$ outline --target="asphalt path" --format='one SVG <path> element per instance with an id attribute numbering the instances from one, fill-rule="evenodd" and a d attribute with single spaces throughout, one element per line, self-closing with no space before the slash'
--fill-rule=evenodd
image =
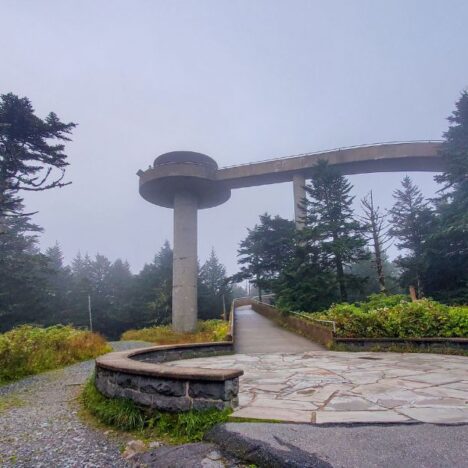
<path id="1" fill-rule="evenodd" d="M 301 424 L 243 423 L 228 423 L 218 427 L 208 434 L 208 439 L 218 444 L 226 452 L 262 467 L 297 467 L 306 468 L 310 467 L 359 468 L 365 467 L 394 468 L 398 467 L 411 468 L 457 468 L 468 467 L 468 425 L 398 424 L 374 425 L 338 425 L 320 426 Z"/>

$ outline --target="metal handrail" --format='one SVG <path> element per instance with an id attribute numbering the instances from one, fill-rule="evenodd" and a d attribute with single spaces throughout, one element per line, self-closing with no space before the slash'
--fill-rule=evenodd
<path id="1" fill-rule="evenodd" d="M 410 143 L 440 143 L 444 140 L 410 140 L 408 141 L 393 141 L 373 143 L 358 145 L 339 147 L 331 149 L 297 154 L 288 156 L 272 158 L 258 161 L 254 162 L 244 163 L 220 167 L 219 170 L 252 165 L 269 162 L 281 160 L 286 160 L 299 157 L 316 155 L 319 154 L 324 154 L 338 151 L 375 146 L 392 145 Z"/>

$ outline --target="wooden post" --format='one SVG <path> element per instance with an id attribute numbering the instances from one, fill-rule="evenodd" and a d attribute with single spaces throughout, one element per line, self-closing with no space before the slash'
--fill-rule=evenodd
<path id="1" fill-rule="evenodd" d="M 409 291 L 411 298 L 412 302 L 418 301 L 417 300 L 416 290 L 415 287 L 411 285 L 410 287 L 409 285 Z"/>

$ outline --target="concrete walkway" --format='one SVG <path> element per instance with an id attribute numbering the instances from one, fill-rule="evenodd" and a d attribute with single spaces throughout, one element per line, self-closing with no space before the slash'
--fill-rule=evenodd
<path id="1" fill-rule="evenodd" d="M 264 353 L 296 353 L 310 351 L 325 350 L 322 346 L 298 335 L 288 331 L 278 326 L 273 322 L 254 312 L 250 306 L 245 306 L 236 308 L 235 318 L 235 348 L 237 353 L 247 354 Z"/>

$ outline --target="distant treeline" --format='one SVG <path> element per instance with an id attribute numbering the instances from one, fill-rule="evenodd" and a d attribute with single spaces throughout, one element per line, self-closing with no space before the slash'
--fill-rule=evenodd
<path id="1" fill-rule="evenodd" d="M 58 244 L 42 253 L 35 251 L 35 238 L 30 238 L 29 251 L 13 251 L 15 245 L 10 245 L 8 250 L 12 256 L 7 269 L 0 270 L 0 282 L 2 293 L 0 297 L 0 330 L 4 331 L 23 323 L 47 325 L 56 324 L 72 324 L 78 327 L 90 327 L 92 321 L 93 330 L 115 339 L 126 329 L 170 323 L 172 295 L 172 249 L 167 241 L 150 263 L 145 265 L 139 274 L 132 274 L 128 262 L 118 259 L 112 263 L 105 255 L 98 254 L 94 257 L 78 254 L 69 265 L 64 265 L 62 252 Z M 210 257 L 199 270 L 199 318 L 204 319 L 220 318 L 223 312 L 223 295 L 227 308 L 230 303 L 231 289 L 227 282 L 225 270 L 212 250 Z M 5 242 L 0 242 L 1 251 L 7 255 Z"/>

